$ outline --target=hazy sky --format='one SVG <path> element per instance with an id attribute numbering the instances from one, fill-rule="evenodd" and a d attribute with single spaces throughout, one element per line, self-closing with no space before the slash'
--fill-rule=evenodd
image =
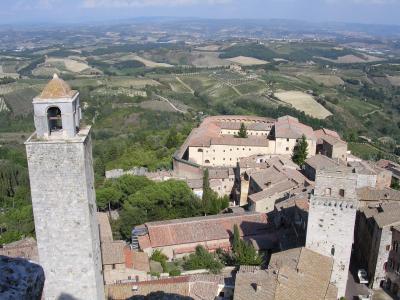
<path id="1" fill-rule="evenodd" d="M 0 0 L 0 23 L 43 22 L 68 22 L 114 20 L 138 17 L 155 16 L 197 17 L 206 18 L 248 18 L 267 19 L 276 18 L 295 19 L 313 21 L 337 21 L 386 24 L 400 24 L 400 0 Z"/>

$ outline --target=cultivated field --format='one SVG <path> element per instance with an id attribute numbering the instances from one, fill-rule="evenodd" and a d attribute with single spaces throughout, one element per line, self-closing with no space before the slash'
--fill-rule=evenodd
<path id="1" fill-rule="evenodd" d="M 194 51 L 190 54 L 189 58 L 189 62 L 193 65 L 197 67 L 210 67 L 227 66 L 231 63 L 223 59 L 219 58 L 219 53 L 217 52 L 198 52 Z"/>
<path id="2" fill-rule="evenodd" d="M 392 85 L 395 86 L 400 86 L 400 76 L 387 76 L 387 78 Z"/>
<path id="3" fill-rule="evenodd" d="M 165 63 L 160 63 L 152 61 L 153 60 L 146 59 L 136 55 L 130 55 L 131 59 L 134 60 L 138 61 L 142 63 L 147 67 L 154 68 L 160 67 L 164 67 L 169 68 L 167 67 L 172 67 L 172 65 Z"/>
<path id="4" fill-rule="evenodd" d="M 221 46 L 219 45 L 206 45 L 208 46 L 204 46 L 195 48 L 195 50 L 204 51 L 211 51 L 209 52 L 217 51 L 219 50 Z"/>
<path id="5" fill-rule="evenodd" d="M 68 71 L 75 73 L 79 73 L 85 70 L 86 69 L 90 68 L 88 64 L 86 62 L 75 60 L 68 58 L 47 58 L 45 64 L 57 67 L 58 64 L 63 64 Z"/>
<path id="6" fill-rule="evenodd" d="M 280 100 L 291 105 L 295 108 L 306 113 L 307 114 L 316 118 L 324 119 L 332 114 L 314 99 L 311 95 L 298 91 L 284 91 L 275 93 L 275 96 Z"/>
<path id="7" fill-rule="evenodd" d="M 328 87 L 333 87 L 344 84 L 344 81 L 339 77 L 335 75 L 331 75 L 315 74 L 303 74 L 301 75 L 306 76 L 310 78 L 319 84 L 322 84 Z"/>
<path id="8" fill-rule="evenodd" d="M 256 58 L 243 56 L 239 56 L 235 57 L 227 59 L 228 61 L 245 66 L 258 65 L 263 65 L 268 63 L 268 61 L 262 60 Z"/>
<path id="9" fill-rule="evenodd" d="M 376 57 L 369 55 L 362 55 L 362 57 L 357 56 L 353 55 L 346 55 L 337 58 L 335 60 L 322 57 L 318 57 L 318 58 L 326 60 L 332 62 L 341 64 L 358 63 L 374 62 L 383 61 L 384 59 L 377 57 Z"/>

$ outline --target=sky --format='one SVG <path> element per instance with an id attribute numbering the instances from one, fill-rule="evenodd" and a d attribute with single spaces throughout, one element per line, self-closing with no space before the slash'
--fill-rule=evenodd
<path id="1" fill-rule="evenodd" d="M 159 16 L 178 17 L 223 18 L 262 19 L 292 19 L 319 22 L 329 21 L 338 22 L 377 24 L 391 24 L 400 25 L 400 0 L 0 0 L 0 23 L 14 24 L 19 23 L 43 23 L 84 22 L 116 20 L 123 20 L 131 18 Z"/>

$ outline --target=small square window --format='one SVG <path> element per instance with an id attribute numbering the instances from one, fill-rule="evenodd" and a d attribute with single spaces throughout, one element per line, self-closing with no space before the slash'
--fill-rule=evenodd
<path id="1" fill-rule="evenodd" d="M 286 151 L 289 151 L 289 147 L 286 147 Z"/>

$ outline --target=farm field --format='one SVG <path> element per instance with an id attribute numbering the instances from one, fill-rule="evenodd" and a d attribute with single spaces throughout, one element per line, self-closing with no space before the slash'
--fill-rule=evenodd
<path id="1" fill-rule="evenodd" d="M 193 51 L 188 58 L 191 65 L 201 68 L 210 67 L 227 66 L 231 63 L 223 59 L 219 58 L 219 53 L 217 52 L 205 52 Z"/>
<path id="2" fill-rule="evenodd" d="M 228 58 L 227 60 L 233 63 L 236 63 L 243 66 L 262 65 L 270 63 L 267 61 L 251 57 L 242 56 L 238 56 L 233 58 Z"/>
<path id="3" fill-rule="evenodd" d="M 282 91 L 274 94 L 278 99 L 282 101 L 291 105 L 297 109 L 309 115 L 319 119 L 324 119 L 333 114 L 330 112 L 319 103 L 310 95 L 303 92 L 297 91 Z"/>
<path id="4" fill-rule="evenodd" d="M 126 55 L 124 58 L 125 61 L 127 58 L 138 61 L 142 63 L 147 67 L 154 68 L 160 67 L 161 68 L 169 68 L 173 66 L 171 64 L 163 63 L 156 62 L 139 56 L 137 55 L 130 55 L 127 57 Z"/>
<path id="5" fill-rule="evenodd" d="M 55 58 L 49 57 L 51 58 L 47 58 L 45 64 L 52 65 L 56 66 L 60 64 L 66 68 L 66 70 L 71 71 L 69 72 L 79 73 L 85 70 L 86 69 L 90 68 L 88 64 L 85 62 L 72 59 L 68 58 Z"/>
<path id="6" fill-rule="evenodd" d="M 344 84 L 344 82 L 339 76 L 333 75 L 317 74 L 309 73 L 311 74 L 304 73 L 300 75 L 310 78 L 319 84 L 323 84 L 324 86 L 331 87 L 339 86 Z"/>
<path id="7" fill-rule="evenodd" d="M 383 61 L 384 59 L 377 57 L 376 57 L 369 55 L 363 55 L 359 56 L 351 55 L 346 55 L 344 56 L 339 57 L 336 59 L 331 59 L 323 57 L 318 57 L 318 58 L 329 61 L 335 63 L 342 64 L 361 63 L 372 62 L 376 62 Z"/>
<path id="8" fill-rule="evenodd" d="M 387 76 L 387 78 L 392 85 L 395 86 L 396 86 L 400 87 L 400 76 Z"/>

